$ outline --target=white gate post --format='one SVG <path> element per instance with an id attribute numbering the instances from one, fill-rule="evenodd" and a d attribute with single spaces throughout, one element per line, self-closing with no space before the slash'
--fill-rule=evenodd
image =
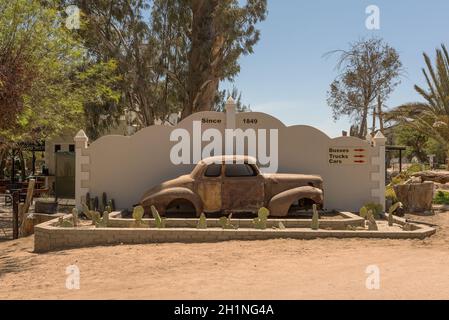
<path id="1" fill-rule="evenodd" d="M 372 196 L 379 199 L 379 204 L 381 204 L 385 211 L 385 151 L 386 139 L 384 135 L 383 135 L 379 130 L 372 140 L 373 140 L 373 145 L 377 150 L 377 156 L 372 159 L 372 164 L 378 166 L 378 172 L 372 173 L 371 180 L 376 182 L 378 184 L 378 188 L 372 190 Z"/>
<path id="2" fill-rule="evenodd" d="M 75 162 L 75 204 L 77 209 L 80 210 L 82 209 L 82 203 L 84 200 L 86 194 L 89 190 L 90 168 L 90 159 L 88 147 L 88 138 L 84 131 L 80 130 L 74 138 L 75 144 L 76 159 Z"/>
<path id="3" fill-rule="evenodd" d="M 230 96 L 227 101 L 225 105 L 226 117 L 226 129 L 235 129 L 236 127 L 236 123 L 235 119 L 236 115 L 236 104 L 233 98 Z"/>

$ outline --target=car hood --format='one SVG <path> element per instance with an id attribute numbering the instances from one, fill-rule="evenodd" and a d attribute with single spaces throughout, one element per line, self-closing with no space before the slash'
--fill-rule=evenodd
<path id="1" fill-rule="evenodd" d="M 162 183 L 150 189 L 142 196 L 142 200 L 145 199 L 150 196 L 163 190 L 171 188 L 183 187 L 187 188 L 192 189 L 194 180 L 191 176 L 192 175 L 184 175 L 175 179 L 169 180 Z"/>

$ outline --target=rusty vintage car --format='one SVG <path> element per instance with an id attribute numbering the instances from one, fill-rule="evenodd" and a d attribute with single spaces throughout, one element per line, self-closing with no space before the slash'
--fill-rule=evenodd
<path id="1" fill-rule="evenodd" d="M 199 162 L 190 174 L 181 176 L 173 180 L 167 181 L 151 189 L 145 193 L 140 202 L 148 215 L 153 204 L 162 216 L 171 213 L 193 213 L 199 216 L 202 212 L 209 213 L 223 212 L 221 213 L 240 212 L 256 213 L 261 207 L 268 207 L 271 216 L 286 216 L 290 213 L 310 207 L 314 203 L 321 206 L 323 202 L 323 181 L 321 176 L 297 174 L 264 174 L 260 172 L 255 159 L 247 156 L 221 156 L 203 159 Z"/>

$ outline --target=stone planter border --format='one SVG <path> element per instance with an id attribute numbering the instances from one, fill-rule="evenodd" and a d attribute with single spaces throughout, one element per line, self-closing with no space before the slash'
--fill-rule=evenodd
<path id="1" fill-rule="evenodd" d="M 184 243 L 205 242 L 215 242 L 231 240 L 246 240 L 291 239 L 342 238 L 360 238 L 423 239 L 435 233 L 436 229 L 424 225 L 412 224 L 413 231 L 388 232 L 376 231 L 362 231 L 328 230 L 321 229 L 316 231 L 309 229 L 293 228 L 289 227 L 283 230 L 268 228 L 264 230 L 251 229 L 242 227 L 246 222 L 240 221 L 241 230 L 224 230 L 212 227 L 204 230 L 183 227 L 162 229 L 146 228 L 142 229 L 117 227 L 84 229 L 80 228 L 63 228 L 55 226 L 58 219 L 56 219 L 35 226 L 35 252 L 44 252 L 74 248 L 105 245 L 132 244 L 157 243 L 180 242 Z M 168 224 L 179 225 L 184 224 L 191 225 L 195 219 L 169 219 Z M 124 219 L 117 219 L 117 213 L 111 213 L 111 223 L 122 224 Z M 403 219 L 394 216 L 395 223 L 403 225 L 407 222 Z M 212 226 L 214 222 L 208 219 L 208 224 Z M 69 219 L 72 215 L 66 215 L 63 219 Z M 286 224 L 299 223 L 295 221 Z"/>

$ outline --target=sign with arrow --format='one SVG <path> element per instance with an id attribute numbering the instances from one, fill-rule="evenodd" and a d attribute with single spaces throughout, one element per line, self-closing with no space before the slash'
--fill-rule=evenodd
<path id="1" fill-rule="evenodd" d="M 328 147 L 328 161 L 330 165 L 361 165 L 368 164 L 369 160 L 368 155 L 368 147 Z"/>

